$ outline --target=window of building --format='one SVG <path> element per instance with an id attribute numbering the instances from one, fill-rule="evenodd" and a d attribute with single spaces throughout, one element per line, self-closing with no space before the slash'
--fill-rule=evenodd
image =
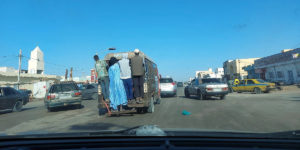
<path id="1" fill-rule="evenodd" d="M 269 78 L 272 78 L 270 79 L 274 78 L 274 73 L 272 72 L 267 73 L 269 74 Z"/>
<path id="2" fill-rule="evenodd" d="M 280 78 L 284 78 L 284 75 L 282 71 L 277 71 L 277 77 Z"/>

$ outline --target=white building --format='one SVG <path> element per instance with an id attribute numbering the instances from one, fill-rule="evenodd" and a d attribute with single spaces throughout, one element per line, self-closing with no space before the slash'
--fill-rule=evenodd
<path id="1" fill-rule="evenodd" d="M 39 47 L 38 45 L 32 52 L 31 50 L 30 60 L 28 62 L 28 73 L 31 74 L 44 74 L 44 57 L 43 53 Z"/>
<path id="2" fill-rule="evenodd" d="M 196 71 L 196 78 L 222 78 L 224 75 L 224 69 L 222 68 L 217 68 L 215 72 L 213 72 L 212 68 L 210 68 L 206 71 Z"/>
<path id="3" fill-rule="evenodd" d="M 12 72 L 17 73 L 18 71 L 11 67 L 0 67 L 0 72 Z"/>
<path id="4" fill-rule="evenodd" d="M 291 84 L 300 83 L 300 48 L 296 48 L 298 49 L 289 49 L 281 51 L 281 53 L 276 54 L 262 58 L 258 60 L 256 60 L 254 64 L 255 72 L 259 74 L 260 78 L 270 81 L 275 82 L 282 82 L 285 84 Z"/>

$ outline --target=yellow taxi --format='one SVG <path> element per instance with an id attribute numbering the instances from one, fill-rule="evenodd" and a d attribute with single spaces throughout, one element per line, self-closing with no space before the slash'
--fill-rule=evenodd
<path id="1" fill-rule="evenodd" d="M 267 82 L 261 79 L 248 79 L 242 80 L 240 81 L 236 79 L 234 82 L 234 85 L 232 87 L 233 90 L 239 93 L 244 92 L 253 92 L 257 94 L 261 94 L 259 93 L 264 92 L 266 93 L 276 88 L 274 83 Z"/>

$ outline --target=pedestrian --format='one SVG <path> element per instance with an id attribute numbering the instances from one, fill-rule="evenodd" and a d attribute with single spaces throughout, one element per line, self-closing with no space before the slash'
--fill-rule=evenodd
<path id="1" fill-rule="evenodd" d="M 120 78 L 122 79 L 126 93 L 128 102 L 132 102 L 131 101 L 133 98 L 133 85 L 132 81 L 133 83 L 131 76 L 131 71 L 130 62 L 128 58 L 128 53 L 124 53 L 121 60 L 119 61 L 120 69 Z"/>
<path id="2" fill-rule="evenodd" d="M 112 57 L 109 62 L 109 69 L 108 71 L 110 82 L 109 90 L 110 94 L 110 106 L 114 112 L 118 110 L 118 106 L 120 106 L 120 111 L 122 111 L 122 105 L 127 105 L 127 100 L 126 93 L 125 91 L 123 82 L 120 77 L 120 67 L 118 63 L 118 60 L 114 57 Z"/>
<path id="3" fill-rule="evenodd" d="M 144 96 L 144 86 L 143 88 L 144 80 L 144 75 L 145 71 L 144 66 L 143 59 L 140 55 L 140 51 L 137 49 L 135 49 L 134 52 L 135 56 L 132 58 L 131 59 L 131 69 L 133 81 L 134 89 L 134 97 L 135 97 L 137 102 L 140 103 L 141 103 L 141 101 Z"/>
<path id="4" fill-rule="evenodd" d="M 105 60 L 99 60 L 99 59 L 98 55 L 94 55 L 95 65 L 95 70 L 97 75 L 98 83 L 99 84 L 100 84 L 103 97 L 107 103 L 108 101 L 109 103 L 109 86 L 108 69 L 107 71 L 108 67 L 108 66 Z"/>

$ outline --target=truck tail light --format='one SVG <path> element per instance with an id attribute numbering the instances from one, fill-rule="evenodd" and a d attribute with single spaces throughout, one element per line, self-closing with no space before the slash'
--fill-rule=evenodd
<path id="1" fill-rule="evenodd" d="M 224 91 L 227 91 L 228 89 L 229 88 L 225 87 L 221 89 Z"/>
<path id="2" fill-rule="evenodd" d="M 50 94 L 50 95 L 47 96 L 47 100 L 51 100 L 55 99 L 55 95 Z"/>

